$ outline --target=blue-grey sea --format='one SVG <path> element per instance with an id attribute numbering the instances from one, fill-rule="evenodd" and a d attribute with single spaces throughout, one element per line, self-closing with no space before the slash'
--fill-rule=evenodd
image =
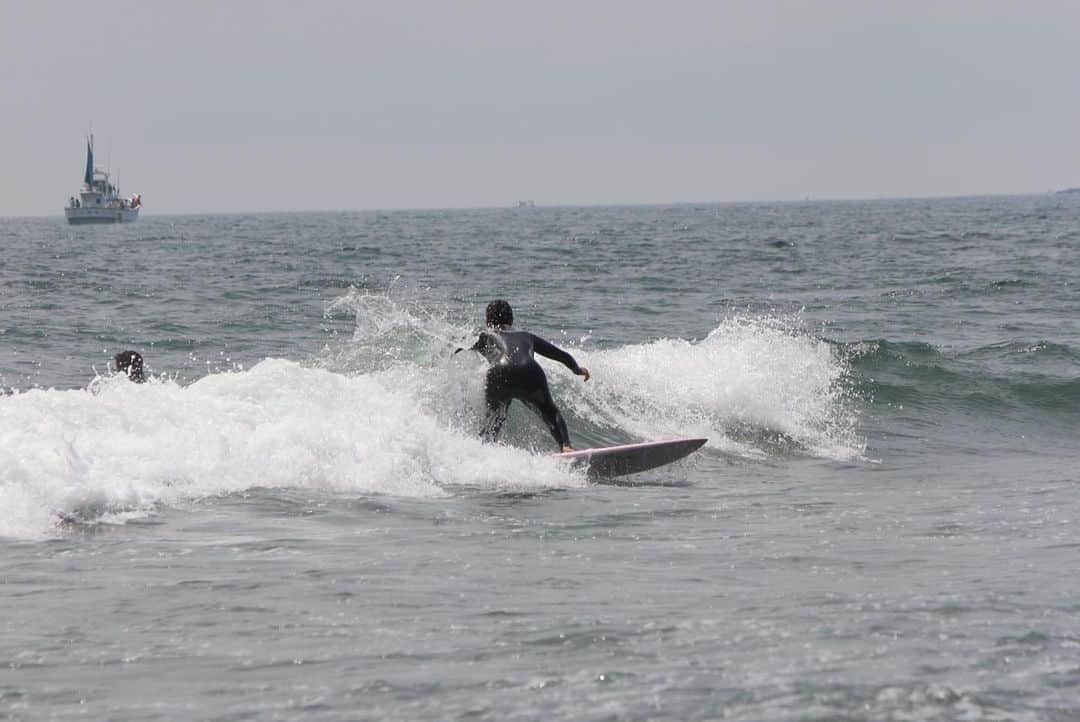
<path id="1" fill-rule="evenodd" d="M 1078 720 L 1080 706 L 1080 196 L 1046 195 L 922 200 L 157 216 L 149 203 L 137 224 L 70 228 L 62 218 L 0 219 L 0 720 L 802 720 Z M 511 301 L 518 324 L 565 348 L 593 373 L 588 382 L 542 359 L 576 447 L 697 436 L 709 444 L 682 462 L 604 484 L 553 456 L 554 442 L 528 409 L 515 406 L 498 445 L 481 444 L 483 359 L 453 349 L 471 344 L 493 297 Z M 142 352 L 151 380 L 137 385 L 110 371 L 111 356 L 126 348 Z"/>

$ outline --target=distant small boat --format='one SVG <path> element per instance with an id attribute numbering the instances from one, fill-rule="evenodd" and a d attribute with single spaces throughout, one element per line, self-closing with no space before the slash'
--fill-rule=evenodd
<path id="1" fill-rule="evenodd" d="M 87 143 L 87 156 L 83 184 L 78 195 L 70 197 L 64 211 L 69 224 L 98 224 L 132 222 L 136 221 L 142 204 L 140 195 L 136 194 L 128 198 L 121 197 L 119 187 L 111 182 L 109 173 L 94 167 L 93 135 L 89 135 Z"/>

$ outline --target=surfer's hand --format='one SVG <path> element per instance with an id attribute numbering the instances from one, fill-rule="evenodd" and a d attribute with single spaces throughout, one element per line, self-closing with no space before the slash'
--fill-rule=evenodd
<path id="1" fill-rule="evenodd" d="M 590 377 L 590 373 L 588 369 L 584 367 L 580 367 L 578 375 L 584 376 L 584 381 L 588 381 Z"/>

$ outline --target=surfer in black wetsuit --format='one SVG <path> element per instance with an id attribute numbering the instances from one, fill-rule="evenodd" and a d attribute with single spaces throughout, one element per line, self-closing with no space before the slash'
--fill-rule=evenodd
<path id="1" fill-rule="evenodd" d="M 481 332 L 477 341 L 469 350 L 480 352 L 492 365 L 486 374 L 485 395 L 487 413 L 481 436 L 486 441 L 494 441 L 505 421 L 510 402 L 514 399 L 520 400 L 541 416 L 562 451 L 572 451 L 566 424 L 552 398 L 544 371 L 534 357 L 534 352 L 563 364 L 586 381 L 590 378 L 589 370 L 579 366 L 571 355 L 532 333 L 512 329 L 513 315 L 509 302 L 497 299 L 488 304 L 486 311 L 487 330 Z"/>

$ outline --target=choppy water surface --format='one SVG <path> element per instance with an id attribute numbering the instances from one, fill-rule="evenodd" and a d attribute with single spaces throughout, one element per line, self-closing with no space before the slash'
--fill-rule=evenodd
<path id="1" fill-rule="evenodd" d="M 873 202 L 155 217 L 118 227 L 70 228 L 59 219 L 0 219 L 0 715 L 11 719 L 790 720 L 1065 720 L 1080 717 L 1080 492 L 1080 200 L 1050 196 Z M 599 486 L 556 460 L 543 426 L 517 407 L 499 447 L 478 442 L 483 362 L 453 349 L 471 342 L 489 298 L 510 299 L 519 323 L 571 351 L 594 375 L 588 383 L 544 362 L 577 447 L 675 436 L 708 436 L 706 449 L 676 465 Z M 107 361 L 125 347 L 141 351 L 154 378 L 141 386 L 110 375 Z"/>

